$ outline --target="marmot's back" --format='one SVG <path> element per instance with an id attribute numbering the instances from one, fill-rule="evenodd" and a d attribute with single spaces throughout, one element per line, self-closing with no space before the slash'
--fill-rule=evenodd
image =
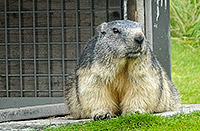
<path id="1" fill-rule="evenodd" d="M 80 61 L 77 69 L 74 74 L 75 80 L 68 85 L 66 92 L 66 103 L 73 117 L 78 118 L 89 118 L 93 117 L 95 120 L 102 119 L 108 119 L 115 115 L 120 115 L 131 114 L 137 112 L 141 113 L 150 112 L 148 113 L 169 111 L 178 109 L 180 105 L 180 97 L 178 91 L 166 74 L 151 50 L 145 38 L 141 24 L 127 20 L 118 20 L 106 23 L 103 23 L 97 27 L 98 35 L 89 41 L 80 58 Z"/>

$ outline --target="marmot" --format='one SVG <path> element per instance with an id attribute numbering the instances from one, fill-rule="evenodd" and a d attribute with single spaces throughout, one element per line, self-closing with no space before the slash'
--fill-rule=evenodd
<path id="1" fill-rule="evenodd" d="M 114 116 L 138 113 L 153 113 L 177 110 L 180 105 L 180 97 L 179 92 L 169 78 L 164 70 L 159 63 L 152 51 L 149 44 L 145 38 L 142 25 L 139 23 L 128 20 L 118 20 L 106 23 L 103 23 L 97 27 L 98 35 L 90 40 L 81 55 L 76 71 L 68 78 L 68 82 L 65 93 L 65 102 L 71 114 L 75 119 L 84 118 L 92 118 L 95 120 L 100 120 L 109 119 Z"/>

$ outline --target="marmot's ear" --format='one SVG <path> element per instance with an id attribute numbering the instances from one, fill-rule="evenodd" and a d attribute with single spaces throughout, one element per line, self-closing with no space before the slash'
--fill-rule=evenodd
<path id="1" fill-rule="evenodd" d="M 105 22 L 103 23 L 98 26 L 97 27 L 96 29 L 99 34 L 105 34 L 106 32 L 107 23 Z"/>

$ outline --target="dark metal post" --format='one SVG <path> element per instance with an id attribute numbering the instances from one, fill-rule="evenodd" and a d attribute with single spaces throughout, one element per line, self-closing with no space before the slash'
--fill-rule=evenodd
<path id="1" fill-rule="evenodd" d="M 162 65 L 169 76 L 171 79 L 171 73 L 170 54 L 170 5 L 169 0 L 153 0 L 152 3 L 152 20 L 153 44 L 153 50 L 161 64 Z"/>

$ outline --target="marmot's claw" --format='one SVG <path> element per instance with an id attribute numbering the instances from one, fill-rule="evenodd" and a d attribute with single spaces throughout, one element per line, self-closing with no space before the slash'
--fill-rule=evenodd
<path id="1" fill-rule="evenodd" d="M 103 120 L 103 115 L 95 115 L 93 119 L 95 120 L 93 121 Z"/>
<path id="2" fill-rule="evenodd" d="M 104 118 L 104 120 L 107 120 L 112 118 L 112 115 L 109 113 L 107 113 Z"/>
<path id="3" fill-rule="evenodd" d="M 93 121 L 103 120 L 103 115 L 95 115 L 93 119 L 95 120 Z"/>
<path id="4" fill-rule="evenodd" d="M 106 115 L 95 115 L 93 119 L 95 120 L 93 121 L 103 120 L 107 120 L 112 118 L 112 115 L 109 113 L 104 114 Z"/>

